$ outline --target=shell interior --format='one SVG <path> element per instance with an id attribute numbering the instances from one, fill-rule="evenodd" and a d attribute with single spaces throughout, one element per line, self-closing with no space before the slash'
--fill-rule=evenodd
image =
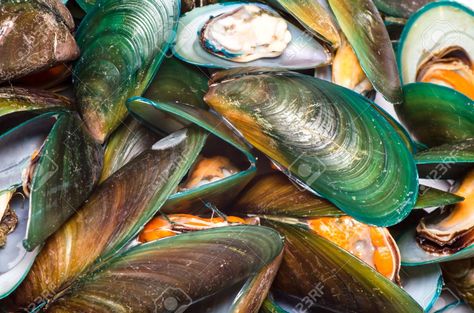
<path id="1" fill-rule="evenodd" d="M 472 213 L 472 208 L 474 204 L 474 171 L 471 171 L 465 179 L 456 194 L 465 198 L 465 200 L 457 204 L 452 208 L 440 212 L 436 211 L 421 220 L 417 228 L 418 235 L 417 238 L 422 248 L 430 252 L 449 254 L 460 250 L 470 245 L 474 242 L 474 217 Z"/>
<path id="2" fill-rule="evenodd" d="M 400 69 L 400 74 L 404 84 L 411 83 L 417 81 L 417 76 L 420 72 L 420 67 L 425 66 L 434 58 L 444 55 L 454 48 L 459 51 L 464 51 L 465 56 L 455 58 L 462 60 L 469 59 L 468 66 L 472 64 L 474 49 L 474 38 L 472 35 L 472 29 L 474 29 L 474 13 L 469 9 L 457 3 L 444 1 L 439 3 L 435 2 L 427 5 L 410 18 L 402 34 L 398 51 L 398 62 Z M 449 57 L 453 58 L 452 53 Z"/>
<path id="3" fill-rule="evenodd" d="M 195 65 L 213 68 L 230 68 L 241 67 L 242 63 L 236 62 L 219 57 L 204 50 L 201 44 L 199 32 L 212 16 L 218 16 L 222 14 L 226 14 L 242 7 L 242 3 L 223 3 L 197 8 L 186 14 L 180 18 L 180 22 L 178 26 L 176 39 L 172 47 L 173 52 L 176 57 L 184 61 Z M 300 69 L 310 69 L 330 63 L 330 56 L 327 50 L 310 35 L 302 31 L 292 24 L 287 22 L 288 30 L 292 39 L 279 57 L 267 58 L 246 62 L 245 66 L 275 67 L 279 68 Z M 257 3 L 250 3 L 253 5 L 263 9 L 274 14 L 278 14 L 268 6 Z"/>

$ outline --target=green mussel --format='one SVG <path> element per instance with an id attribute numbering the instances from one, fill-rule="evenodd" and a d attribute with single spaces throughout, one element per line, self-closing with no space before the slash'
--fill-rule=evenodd
<path id="1" fill-rule="evenodd" d="M 359 0 L 355 1 L 343 0 L 329 0 L 328 2 L 344 34 L 347 38 L 358 58 L 361 66 L 370 81 L 376 90 L 380 92 L 388 101 L 394 104 L 398 104 L 402 102 L 402 96 L 399 76 L 395 56 L 389 36 L 382 19 L 377 9 L 371 0 Z"/>
<path id="2" fill-rule="evenodd" d="M 95 139 L 102 143 L 127 115 L 125 104 L 126 99 L 132 96 L 141 95 L 151 81 L 161 62 L 173 37 L 179 14 L 179 1 L 148 0 L 144 1 L 126 1 L 108 0 L 102 2 L 91 10 L 82 21 L 76 35 L 77 42 L 81 49 L 81 56 L 74 66 L 74 89 L 79 108 L 89 130 Z"/>
<path id="3" fill-rule="evenodd" d="M 147 311 L 166 312 L 165 299 L 172 296 L 179 301 L 179 305 L 186 307 L 248 278 L 248 293 L 236 301 L 244 308 L 252 305 L 251 295 L 259 291 L 265 296 L 266 292 L 261 283 L 269 288 L 283 248 L 283 242 L 278 233 L 268 228 L 256 226 L 235 226 L 185 234 L 144 244 L 138 244 L 134 240 L 141 229 L 157 212 L 187 172 L 206 138 L 205 132 L 197 128 L 187 128 L 174 133 L 156 143 L 109 177 L 91 196 L 81 209 L 47 241 L 26 279 L 3 306 L 13 310 L 24 308 L 55 312 L 107 311 L 119 307 L 128 312 Z M 127 275 L 128 279 L 115 280 L 117 276 Z M 139 295 L 140 301 L 129 295 L 132 290 L 135 295 Z M 95 242 L 92 250 L 89 242 Z"/>
<path id="4" fill-rule="evenodd" d="M 447 87 L 429 83 L 412 83 L 403 86 L 404 104 L 395 107 L 397 114 L 414 138 L 429 147 L 439 146 L 445 144 L 452 144 L 474 137 L 474 101 L 456 90 Z"/>
<path id="5" fill-rule="evenodd" d="M 244 69 L 217 73 L 204 100 L 225 118 L 254 146 L 272 159 L 283 170 L 306 187 L 328 199 L 341 209 L 360 221 L 381 226 L 392 225 L 402 220 L 414 206 L 417 197 L 418 181 L 414 160 L 400 137 L 369 100 L 347 89 L 319 79 L 292 72 L 260 69 Z"/>
<path id="6" fill-rule="evenodd" d="M 11 207 L 19 218 L 17 227 L 6 238 L 6 243 L 0 251 L 1 264 L 0 275 L 0 298 L 6 296 L 24 277 L 35 255 L 44 241 L 60 227 L 86 199 L 98 180 L 102 163 L 102 150 L 86 132 L 77 114 L 67 112 L 53 113 L 43 114 L 20 125 L 4 134 L 0 138 L 0 171 L 2 175 L 0 181 L 0 192 L 3 196 L 1 208 Z"/>
<path id="7" fill-rule="evenodd" d="M 434 2 L 436 0 L 374 0 L 374 3 L 379 10 L 384 13 L 390 16 L 404 18 L 408 18 L 419 9 L 430 2 Z"/>

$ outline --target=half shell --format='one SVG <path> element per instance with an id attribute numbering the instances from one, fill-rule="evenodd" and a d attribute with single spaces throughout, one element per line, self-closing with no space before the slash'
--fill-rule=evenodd
<path id="1" fill-rule="evenodd" d="M 186 14 L 181 18 L 177 31 L 177 37 L 172 47 L 174 55 L 178 58 L 189 63 L 200 66 L 214 68 L 230 68 L 241 67 L 242 63 L 234 62 L 226 60 L 209 53 L 203 49 L 200 43 L 199 32 L 210 17 L 231 12 L 241 7 L 245 4 L 251 4 L 277 14 L 274 10 L 265 5 L 257 3 L 222 3 L 196 8 Z M 311 69 L 326 64 L 330 63 L 330 54 L 310 35 L 306 34 L 293 25 L 288 23 L 288 28 L 291 34 L 292 40 L 284 51 L 282 55 L 276 58 L 268 59 L 262 59 L 245 63 L 245 66 L 263 66 L 294 69 Z"/>

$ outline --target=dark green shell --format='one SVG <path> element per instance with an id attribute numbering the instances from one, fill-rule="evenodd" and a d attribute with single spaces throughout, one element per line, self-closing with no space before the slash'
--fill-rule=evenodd
<path id="1" fill-rule="evenodd" d="M 103 142 L 125 117 L 127 113 L 125 102 L 128 98 L 142 94 L 151 81 L 167 50 L 173 36 L 179 14 L 179 0 L 133 0 L 129 1 L 105 0 L 90 11 L 81 23 L 76 36 L 77 41 L 81 49 L 81 56 L 74 67 L 74 90 L 82 115 L 89 130 L 97 141 Z"/>

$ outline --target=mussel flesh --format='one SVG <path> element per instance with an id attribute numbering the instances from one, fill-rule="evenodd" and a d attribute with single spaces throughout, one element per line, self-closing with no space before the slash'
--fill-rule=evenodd
<path id="1" fill-rule="evenodd" d="M 472 214 L 474 206 L 474 171 L 471 171 L 464 179 L 456 194 L 465 198 L 464 200 L 453 207 L 442 211 L 436 211 L 421 220 L 417 227 L 417 238 L 419 243 L 422 248 L 429 252 L 440 254 L 452 254 L 474 243 L 474 214 Z"/>
<path id="2" fill-rule="evenodd" d="M 200 31 L 200 42 L 203 48 L 207 51 L 222 58 L 237 62 L 247 62 L 263 58 L 279 57 L 292 39 L 285 20 L 274 13 L 255 5 L 244 5 L 231 12 L 212 17 L 204 25 Z"/>
<path id="3" fill-rule="evenodd" d="M 231 162 L 228 158 L 221 156 L 215 156 L 207 158 L 204 157 L 200 158 L 194 166 L 185 182 L 181 186 L 181 190 L 189 189 L 201 186 L 209 183 L 215 181 L 228 177 L 235 174 L 239 172 L 239 169 L 234 165 Z"/>
<path id="4" fill-rule="evenodd" d="M 370 226 L 359 222 L 348 216 L 340 217 L 324 217 L 307 220 L 308 227 L 314 232 L 321 236 L 326 238 L 365 262 L 374 268 L 381 274 L 393 281 L 399 283 L 400 281 L 399 275 L 400 265 L 400 253 L 394 240 L 386 228 Z"/>
<path id="5" fill-rule="evenodd" d="M 14 231 L 16 227 L 18 222 L 18 218 L 14 210 L 11 208 L 9 203 L 11 198 L 13 195 L 13 191 L 7 191 L 0 194 L 0 248 L 4 247 L 7 241 L 7 235 Z"/>
<path id="6" fill-rule="evenodd" d="M 279 16 L 277 12 L 269 6 L 259 3 L 231 2 L 233 3 L 222 3 L 196 8 L 182 16 L 178 26 L 176 39 L 172 47 L 173 52 L 176 57 L 194 65 L 212 68 L 234 68 L 244 66 L 258 66 L 297 69 L 312 69 L 316 67 L 329 64 L 331 60 L 330 53 L 310 34 L 305 33 L 297 27 Z"/>
<path id="7" fill-rule="evenodd" d="M 365 94 L 374 88 L 363 71 L 357 58 L 350 44 L 345 40 L 343 40 L 341 45 L 335 54 L 332 65 L 332 82 L 339 85 L 350 89 L 361 94 Z"/>
<path id="8" fill-rule="evenodd" d="M 259 225 L 259 219 L 256 217 L 246 218 L 242 218 L 234 216 L 215 217 L 213 216 L 206 218 L 188 214 L 169 214 L 153 218 L 148 224 L 147 223 L 137 239 L 141 242 L 147 242 L 167 237 L 174 236 L 181 233 L 191 231 L 195 231 L 219 227 L 238 225 Z"/>

